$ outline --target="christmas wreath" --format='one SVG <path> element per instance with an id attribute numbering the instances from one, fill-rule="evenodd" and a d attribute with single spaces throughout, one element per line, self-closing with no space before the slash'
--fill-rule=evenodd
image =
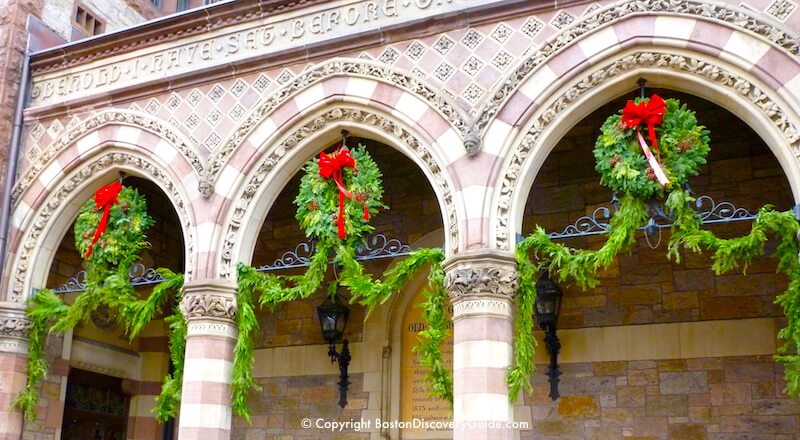
<path id="1" fill-rule="evenodd" d="M 690 177 L 698 174 L 700 166 L 706 163 L 706 157 L 709 151 L 709 131 L 697 123 L 695 113 L 675 99 L 664 100 L 657 94 L 648 99 L 640 99 L 628 102 L 619 115 L 610 116 L 603 124 L 595 146 L 596 170 L 601 174 L 601 183 L 621 194 L 628 194 L 641 199 L 648 199 L 655 196 L 662 197 L 673 189 L 682 187 Z"/>
<path id="2" fill-rule="evenodd" d="M 299 193 L 295 200 L 297 208 L 296 218 L 307 235 L 321 241 L 332 242 L 348 238 L 359 240 L 374 229 L 369 223 L 370 217 L 386 206 L 381 202 L 383 191 L 380 171 L 374 161 L 362 146 L 351 150 L 341 148 L 330 154 L 321 153 L 318 160 L 309 161 L 304 168 L 305 173 L 301 181 Z"/>
<path id="3" fill-rule="evenodd" d="M 83 257 L 86 273 L 84 290 L 76 296 L 72 304 L 66 304 L 62 298 L 50 289 L 38 289 L 29 301 L 27 313 L 33 324 L 29 334 L 29 354 L 26 389 L 15 398 L 13 405 L 24 410 L 27 419 L 35 420 L 38 397 L 37 386 L 47 376 L 49 367 L 44 355 L 48 333 L 64 333 L 86 320 L 98 309 L 108 309 L 115 318 L 112 324 L 122 324 L 131 340 L 135 338 L 148 323 L 158 315 L 171 296 L 176 303 L 180 301 L 180 289 L 183 283 L 183 276 L 164 268 L 156 269 L 164 281 L 156 286 L 147 299 L 139 299 L 130 280 L 130 269 L 139 258 L 141 251 L 149 247 L 145 231 L 155 222 L 148 212 L 145 198 L 135 190 L 116 181 L 100 188 L 80 209 L 74 227 L 75 245 Z M 170 354 L 175 372 L 167 376 L 155 410 L 158 419 L 162 421 L 175 416 L 180 394 L 186 324 L 178 307 L 164 320 L 170 326 Z"/>

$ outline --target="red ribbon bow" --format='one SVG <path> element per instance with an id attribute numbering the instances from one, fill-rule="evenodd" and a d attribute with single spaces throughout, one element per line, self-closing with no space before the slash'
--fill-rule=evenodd
<path id="1" fill-rule="evenodd" d="M 98 189 L 95 194 L 94 198 L 97 211 L 103 209 L 103 213 L 100 220 L 91 243 L 86 252 L 86 259 L 92 255 L 93 247 L 107 229 L 107 224 L 110 211 L 114 204 L 119 203 L 117 198 L 123 187 L 119 180 Z"/>
<path id="2" fill-rule="evenodd" d="M 648 128 L 649 137 L 654 149 L 658 152 L 658 148 L 655 131 L 655 127 L 661 124 L 666 110 L 666 102 L 658 95 L 654 94 L 647 102 L 642 101 L 638 105 L 629 100 L 622 111 L 622 124 L 629 128 L 635 128 L 639 129 L 639 125 L 646 124 Z"/>
<path id="3" fill-rule="evenodd" d="M 653 94 L 647 102 L 643 101 L 637 104 L 630 100 L 626 104 L 622 111 L 622 116 L 621 121 L 624 126 L 630 129 L 635 127 L 637 131 L 637 136 L 644 153 L 662 186 L 666 186 L 669 182 L 660 165 L 660 157 L 655 130 L 656 126 L 661 124 L 666 110 L 666 103 L 659 95 Z M 645 123 L 648 128 L 648 132 L 651 144 L 656 153 L 657 158 L 654 159 L 641 134 L 639 126 Z"/>
<path id="4" fill-rule="evenodd" d="M 344 216 L 345 202 L 345 198 L 354 199 L 354 195 L 345 188 L 343 180 L 343 170 L 348 167 L 352 168 L 356 166 L 356 162 L 352 157 L 349 150 L 345 149 L 340 149 L 329 155 L 323 152 L 320 155 L 318 162 L 320 175 L 325 179 L 332 178 L 338 187 L 339 193 L 339 208 L 337 220 L 338 232 L 339 239 L 343 239 L 346 237 Z M 364 219 L 369 221 L 369 214 L 365 200 L 359 200 L 364 205 Z"/>

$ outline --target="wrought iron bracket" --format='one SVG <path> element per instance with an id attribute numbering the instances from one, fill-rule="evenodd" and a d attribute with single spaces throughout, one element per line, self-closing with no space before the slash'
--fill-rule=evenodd
<path id="1" fill-rule="evenodd" d="M 349 343 L 347 339 L 343 339 L 342 344 L 342 349 L 341 353 L 336 351 L 335 343 L 331 342 L 329 346 L 329 350 L 328 354 L 332 363 L 338 362 L 340 373 L 340 379 L 338 383 L 340 395 L 338 404 L 341 408 L 345 408 L 347 404 L 347 394 L 350 382 L 348 372 L 349 364 L 352 359 L 349 348 Z"/>

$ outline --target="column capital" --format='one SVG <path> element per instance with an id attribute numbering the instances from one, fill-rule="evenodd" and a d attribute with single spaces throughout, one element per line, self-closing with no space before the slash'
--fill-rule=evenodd
<path id="1" fill-rule="evenodd" d="M 446 273 L 445 284 L 452 301 L 473 297 L 499 297 L 510 299 L 516 295 L 518 284 L 516 264 L 513 253 L 490 249 L 484 249 L 479 251 L 459 253 L 445 261 L 444 267 Z"/>
<path id="2" fill-rule="evenodd" d="M 27 354 L 28 350 L 28 333 L 34 323 L 26 316 L 24 304 L 12 302 L 0 302 L 0 352 L 6 352 L 23 354 Z"/>
<path id="3" fill-rule="evenodd" d="M 237 309 L 236 298 L 236 284 L 230 280 L 215 279 L 211 280 L 202 280 L 190 281 L 184 285 L 181 306 L 181 310 L 187 320 L 200 319 L 225 320 L 234 320 Z"/>

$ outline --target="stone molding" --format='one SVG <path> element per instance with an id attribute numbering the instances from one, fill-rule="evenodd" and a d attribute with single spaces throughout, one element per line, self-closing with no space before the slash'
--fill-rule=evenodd
<path id="1" fill-rule="evenodd" d="M 50 191 L 49 196 L 36 213 L 17 249 L 13 250 L 17 256 L 14 266 L 15 270 L 11 275 L 11 291 L 8 300 L 12 302 L 23 302 L 27 296 L 24 291 L 25 283 L 29 275 L 29 268 L 34 263 L 31 259 L 32 254 L 39 244 L 39 239 L 56 212 L 61 207 L 67 205 L 72 194 L 86 183 L 110 168 L 119 167 L 126 167 L 141 171 L 144 176 L 160 183 L 160 187 L 170 199 L 185 233 L 184 242 L 186 259 L 185 279 L 191 279 L 193 270 L 194 248 L 193 226 L 187 209 L 188 203 L 184 201 L 178 188 L 169 176 L 152 162 L 137 155 L 117 152 L 107 153 L 88 163 L 61 182 L 59 186 Z"/>
<path id="2" fill-rule="evenodd" d="M 511 298 L 505 295 L 493 297 L 477 298 L 472 298 L 468 295 L 459 297 L 453 301 L 453 319 L 457 320 L 464 317 L 471 316 L 496 316 L 509 319 L 513 316 L 511 302 Z"/>
<path id="3" fill-rule="evenodd" d="M 444 268 L 446 272 L 445 285 L 452 301 L 456 303 L 461 299 L 492 297 L 513 298 L 516 294 L 518 286 L 518 277 L 514 260 L 509 256 L 493 251 L 486 251 L 479 253 L 472 252 L 460 254 L 445 262 Z"/>
<path id="4" fill-rule="evenodd" d="M 765 20 L 755 11 L 737 6 L 701 0 L 627 0 L 597 10 L 593 13 L 582 17 L 563 31 L 554 35 L 533 54 L 526 59 L 503 81 L 499 82 L 500 87 L 491 94 L 492 98 L 481 111 L 475 122 L 478 129 L 483 133 L 504 106 L 519 89 L 534 70 L 545 63 L 554 55 L 566 47 L 595 30 L 609 24 L 643 14 L 663 13 L 671 15 L 683 15 L 689 18 L 720 22 L 748 33 L 753 33 L 797 58 L 800 53 L 800 37 L 787 28 L 771 20 Z"/>
<path id="5" fill-rule="evenodd" d="M 166 123 L 146 114 L 125 110 L 113 109 L 99 112 L 92 115 L 64 133 L 39 154 L 25 173 L 14 186 L 12 194 L 13 207 L 17 205 L 22 195 L 37 179 L 53 160 L 63 151 L 80 139 L 109 125 L 132 126 L 152 133 L 173 145 L 199 176 L 203 174 L 206 167 L 204 159 L 198 154 L 196 146 L 192 145 Z M 205 196 L 210 196 L 210 192 L 206 195 L 202 186 L 198 190 Z"/>
<path id="6" fill-rule="evenodd" d="M 433 182 L 441 193 L 447 220 L 446 228 L 449 235 L 452 253 L 458 252 L 459 232 L 454 193 L 445 173 L 428 148 L 407 130 L 389 118 L 361 109 L 339 107 L 330 110 L 314 118 L 309 122 L 298 128 L 281 142 L 274 146 L 269 153 L 262 156 L 260 165 L 245 186 L 243 191 L 236 199 L 231 219 L 226 226 L 220 257 L 219 275 L 226 279 L 232 276 L 232 261 L 234 257 L 234 247 L 241 239 L 240 235 L 243 222 L 252 206 L 257 192 L 269 175 L 273 173 L 281 164 L 288 152 L 308 137 L 321 130 L 329 124 L 347 121 L 371 125 L 382 130 L 389 136 L 403 143 L 417 154 L 418 158 L 426 165 L 428 171 L 434 178 Z"/>
<path id="7" fill-rule="evenodd" d="M 238 334 L 236 325 L 231 321 L 226 321 L 203 319 L 198 319 L 194 320 L 190 320 L 187 325 L 187 337 L 214 337 L 232 339 L 236 339 Z"/>
<path id="8" fill-rule="evenodd" d="M 511 249 L 508 226 L 512 208 L 512 204 L 523 165 L 528 156 L 537 144 L 542 133 L 562 114 L 573 106 L 582 96 L 611 79 L 623 74 L 643 68 L 653 68 L 691 74 L 728 89 L 733 94 L 740 96 L 750 102 L 752 108 L 762 113 L 784 137 L 788 145 L 797 155 L 800 150 L 800 132 L 789 116 L 767 93 L 745 77 L 706 60 L 689 56 L 653 51 L 638 51 L 626 55 L 595 70 L 586 73 L 547 105 L 539 110 L 533 118 L 532 126 L 508 155 L 511 159 L 502 178 L 496 214 L 497 221 L 495 231 L 497 248 L 504 249 Z"/>
<path id="9" fill-rule="evenodd" d="M 34 323 L 26 317 L 25 309 L 15 303 L 0 303 L 0 352 L 23 354 L 27 354 L 28 350 L 28 333 Z"/>
<path id="10" fill-rule="evenodd" d="M 219 150 L 210 157 L 207 175 L 204 179 L 212 183 L 216 181 L 225 165 L 240 145 L 249 137 L 252 132 L 280 106 L 310 86 L 331 77 L 341 75 L 362 77 L 390 84 L 414 95 L 439 112 L 464 139 L 467 135 L 469 126 L 459 107 L 450 100 L 445 94 L 418 78 L 395 70 L 389 66 L 358 59 L 333 59 L 302 73 L 261 103 L 234 131 Z"/>

